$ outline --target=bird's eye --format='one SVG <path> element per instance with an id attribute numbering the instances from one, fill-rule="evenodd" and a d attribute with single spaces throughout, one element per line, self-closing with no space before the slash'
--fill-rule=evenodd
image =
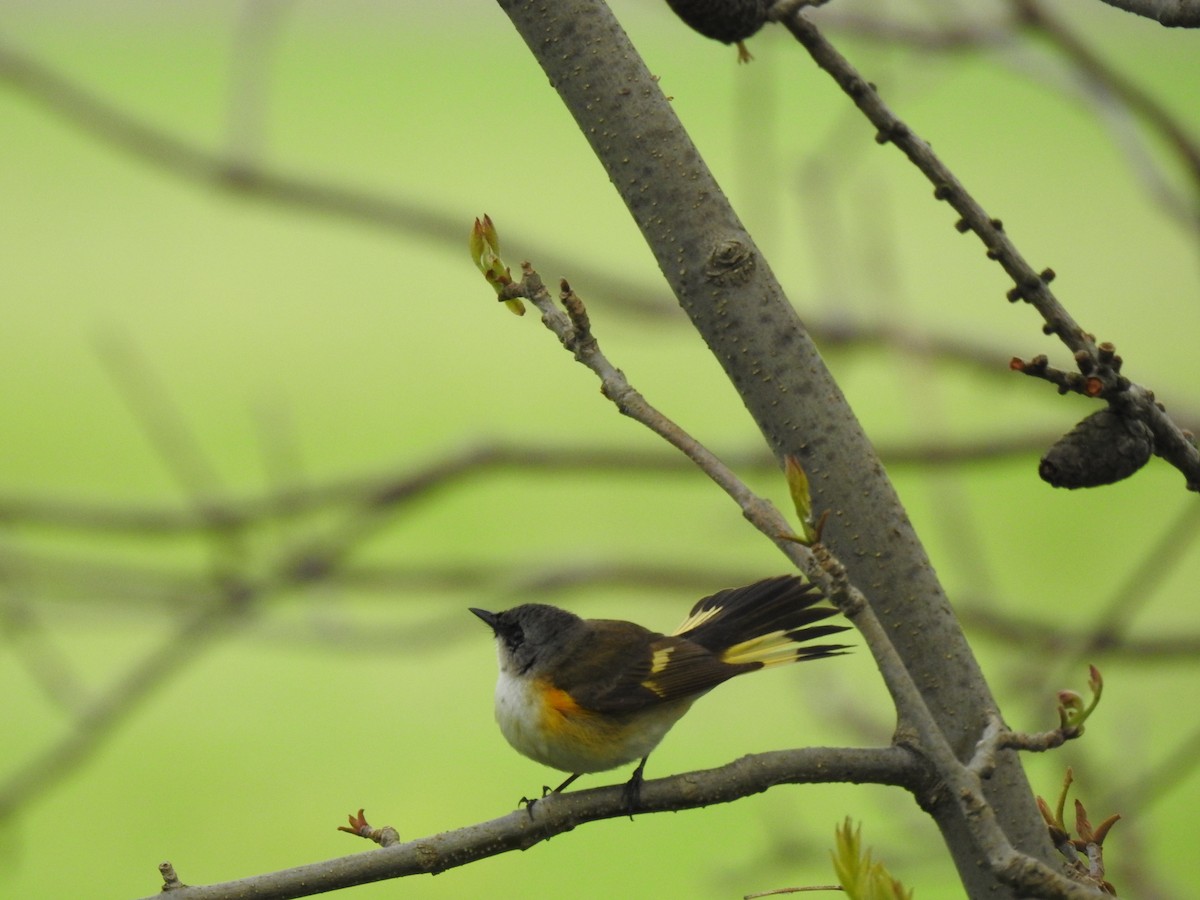
<path id="1" fill-rule="evenodd" d="M 515 626 L 510 630 L 506 631 L 504 637 L 505 643 L 509 651 L 515 652 L 524 642 L 524 636 L 523 631 L 519 626 Z"/>

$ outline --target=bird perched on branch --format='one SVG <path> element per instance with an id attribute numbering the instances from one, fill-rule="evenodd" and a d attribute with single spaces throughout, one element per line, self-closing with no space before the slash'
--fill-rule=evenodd
<path id="1" fill-rule="evenodd" d="M 495 692 L 495 716 L 506 739 L 519 753 L 571 775 L 553 791 L 560 792 L 581 775 L 640 761 L 625 789 L 629 808 L 635 807 L 647 757 L 697 698 L 732 677 L 763 668 L 842 654 L 847 645 L 811 642 L 848 629 L 844 626 L 823 623 L 838 610 L 818 604 L 824 599 L 816 587 L 794 576 L 782 576 L 719 592 L 699 601 L 673 635 L 665 635 L 624 620 L 585 619 L 552 605 L 526 604 L 498 613 L 472 608 L 472 612 L 492 628 L 498 646 L 499 676 Z"/>

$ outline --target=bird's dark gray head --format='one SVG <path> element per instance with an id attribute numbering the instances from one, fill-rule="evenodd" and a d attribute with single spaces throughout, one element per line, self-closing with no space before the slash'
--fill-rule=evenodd
<path id="1" fill-rule="evenodd" d="M 572 642 L 584 622 L 581 618 L 565 610 L 545 604 L 525 604 L 503 612 L 495 613 L 475 608 L 469 610 L 491 627 L 498 641 L 502 667 L 508 664 L 518 674 L 526 674 L 534 665 L 560 655 Z"/>

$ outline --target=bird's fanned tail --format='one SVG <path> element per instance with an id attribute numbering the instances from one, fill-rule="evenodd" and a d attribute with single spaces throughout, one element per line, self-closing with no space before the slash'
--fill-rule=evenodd
<path id="1" fill-rule="evenodd" d="M 838 613 L 834 607 L 818 605 L 825 598 L 816 587 L 795 576 L 778 576 L 739 588 L 724 590 L 700 600 L 674 634 L 694 642 L 717 654 L 722 661 L 732 664 L 756 664 L 767 667 L 843 654 L 850 646 L 839 644 L 813 644 L 809 642 L 848 630 L 846 626 L 819 623 Z"/>

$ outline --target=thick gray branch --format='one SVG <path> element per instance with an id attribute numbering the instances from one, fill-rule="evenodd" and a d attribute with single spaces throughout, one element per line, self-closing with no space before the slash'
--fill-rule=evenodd
<path id="1" fill-rule="evenodd" d="M 679 301 L 729 377 L 778 458 L 791 454 L 802 460 L 813 490 L 815 510 L 831 512 L 824 536 L 883 621 L 936 720 L 960 759 L 968 759 L 995 703 L 951 611 L 928 560 L 876 455 L 769 267 L 739 221 L 661 91 L 605 5 L 597 0 L 499 0 L 559 93 L 619 191 Z M 1014 848 L 1050 863 L 1054 855 L 1016 755 L 1005 753 L 987 786 L 987 797 Z M 962 808 L 949 796 L 930 804 L 971 896 L 1015 897 L 986 866 L 984 849 L 972 844 Z"/>

